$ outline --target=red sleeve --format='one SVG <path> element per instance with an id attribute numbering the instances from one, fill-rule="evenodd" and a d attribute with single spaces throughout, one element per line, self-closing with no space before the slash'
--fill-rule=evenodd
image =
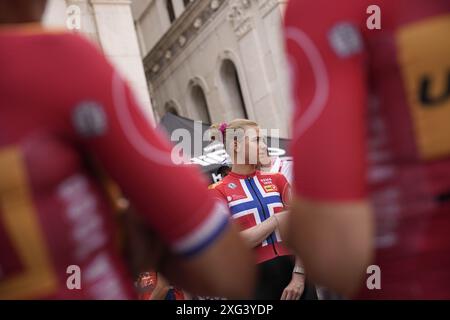
<path id="1" fill-rule="evenodd" d="M 284 206 L 287 207 L 289 206 L 291 199 L 291 186 L 285 176 L 281 173 L 273 173 L 272 175 L 272 179 L 274 182 L 279 192 L 281 197 L 281 201 L 282 201 Z"/>
<path id="2" fill-rule="evenodd" d="M 277 187 L 280 193 L 282 201 L 284 206 L 288 207 L 291 199 L 291 187 L 288 181 L 284 175 L 280 173 L 276 173 L 278 174 L 275 174 L 276 182 Z"/>
<path id="3" fill-rule="evenodd" d="M 120 186 L 123 191 L 157 234 L 179 254 L 194 254 L 203 249 L 215 240 L 225 228 L 228 222 L 228 208 L 208 194 L 206 180 L 202 179 L 201 172 L 193 167 L 174 165 L 171 159 L 171 146 L 165 138 L 153 129 L 134 97 L 128 85 L 115 69 L 97 51 L 84 41 L 79 41 L 77 48 L 77 58 L 84 63 L 72 74 L 72 81 L 80 86 L 77 95 L 72 95 L 69 105 L 69 119 L 75 141 L 85 151 L 94 157 Z"/>
<path id="4" fill-rule="evenodd" d="M 208 188 L 208 190 L 209 194 L 213 197 L 222 201 L 226 201 L 226 196 L 221 192 L 218 187 L 213 185 Z"/>
<path id="5" fill-rule="evenodd" d="M 365 135 L 366 131 L 366 76 L 364 68 L 365 54 L 361 31 L 366 22 L 364 5 L 360 2 L 354 1 L 336 2 L 319 0 L 309 1 L 289 1 L 286 13 L 284 30 L 292 84 L 291 94 L 294 110 L 292 152 L 294 159 L 294 190 L 297 194 L 311 199 L 340 201 L 360 199 L 366 195 Z"/>

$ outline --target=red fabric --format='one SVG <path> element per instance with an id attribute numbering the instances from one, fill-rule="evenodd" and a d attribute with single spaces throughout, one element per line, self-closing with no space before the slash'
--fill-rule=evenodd
<path id="1" fill-rule="evenodd" d="M 182 289 L 180 289 L 175 287 L 174 289 L 173 287 L 174 292 L 175 300 L 186 300 L 185 296 Z"/>
<path id="2" fill-rule="evenodd" d="M 450 65 L 449 42 L 439 37 L 448 30 L 450 15 L 450 2 L 445 0 L 379 1 L 289 1 L 286 13 L 284 29 L 292 83 L 292 96 L 295 113 L 293 122 L 294 188 L 297 195 L 319 201 L 346 201 L 370 199 L 375 210 L 377 226 L 377 263 L 382 265 L 383 291 L 371 294 L 387 297 L 419 298 L 428 297 L 449 297 L 450 243 L 449 233 L 440 226 L 450 224 L 450 209 L 434 199 L 450 191 L 450 127 L 437 124 L 450 115 L 450 99 L 448 85 Z M 369 30 L 366 23 L 371 14 L 365 11 L 372 4 L 379 6 L 381 17 L 381 30 Z M 428 77 L 435 87 L 425 92 L 421 86 Z"/>
<path id="3" fill-rule="evenodd" d="M 41 283 L 43 270 L 23 265 L 21 253 L 14 250 L 14 238 L 10 236 L 10 228 L 2 218 L 7 216 L 5 206 L 0 206 L 0 265 L 3 272 L 0 276 L 0 294 L 6 297 L 13 295 L 32 298 L 50 297 L 54 298 L 101 299 L 105 298 L 118 299 L 133 297 L 132 282 L 128 277 L 113 241 L 115 236 L 114 215 L 88 159 L 94 159 L 119 186 L 151 228 L 178 253 L 183 254 L 204 248 L 215 239 L 226 224 L 227 215 L 224 211 L 222 219 L 215 208 L 216 202 L 206 191 L 206 183 L 197 169 L 171 165 L 169 143 L 154 130 L 143 114 L 128 85 L 97 49 L 80 37 L 66 33 L 24 32 L 14 28 L 0 32 L 0 167 L 0 197 L 0 203 L 10 199 L 23 200 L 25 194 L 17 192 L 5 179 L 9 176 L 8 161 L 20 169 L 24 178 L 19 187 L 28 191 L 29 204 L 26 208 L 26 220 L 37 219 L 32 229 L 43 237 L 41 246 L 51 262 L 44 267 L 55 281 L 51 287 L 16 291 L 18 287 L 12 286 L 8 293 L 2 291 L 2 287 L 27 272 L 35 276 L 35 283 Z M 70 265 L 80 266 L 82 274 L 82 290 L 68 290 L 66 286 L 67 275 L 66 268 Z M 210 219 L 210 228 L 190 242 L 185 241 Z"/>
<path id="4" fill-rule="evenodd" d="M 141 276 L 138 281 L 138 291 L 142 291 L 138 294 L 138 299 L 141 300 L 151 300 L 151 297 L 154 290 L 157 284 L 158 279 L 158 275 L 157 272 L 152 271 L 142 275 Z"/>
<path id="5" fill-rule="evenodd" d="M 246 230 L 264 221 L 273 215 L 284 211 L 288 200 L 290 187 L 285 177 L 279 173 L 264 173 L 257 170 L 254 174 L 248 175 L 240 175 L 230 172 L 224 179 L 210 187 L 210 191 L 214 196 L 227 202 L 230 209 L 231 216 L 241 230 Z M 277 257 L 292 254 L 283 244 L 279 233 L 274 233 L 262 243 L 254 248 L 257 264 Z"/>

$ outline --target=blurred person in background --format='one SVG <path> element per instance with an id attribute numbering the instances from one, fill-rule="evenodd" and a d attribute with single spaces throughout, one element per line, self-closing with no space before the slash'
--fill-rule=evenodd
<path id="1" fill-rule="evenodd" d="M 268 148 L 261 148 L 260 153 L 260 158 L 258 168 L 261 172 L 280 173 L 287 179 L 290 185 L 292 182 L 292 167 L 293 165 L 291 160 L 285 159 L 281 159 L 279 156 L 273 157 L 270 156 Z M 267 146 L 267 140 L 263 144 Z"/>
<path id="2" fill-rule="evenodd" d="M 186 300 L 190 299 L 190 295 L 189 295 L 181 289 L 170 285 L 169 284 L 160 273 L 153 271 L 151 272 L 145 272 L 140 274 L 136 284 L 137 290 L 139 294 L 139 300 Z"/>
<path id="3" fill-rule="evenodd" d="M 141 270 L 157 269 L 162 271 L 172 282 L 196 293 L 243 298 L 250 296 L 254 277 L 254 265 L 249 251 L 229 222 L 228 208 L 206 193 L 206 184 L 197 170 L 172 165 L 170 144 L 155 131 L 142 113 L 128 84 L 97 49 L 79 36 L 63 32 L 47 32 L 39 23 L 46 4 L 45 0 L 0 0 L 0 295 L 0 299 L 48 298 L 67 299 L 122 299 L 135 298 L 132 279 L 117 248 L 115 218 L 98 172 L 104 172 L 118 185 L 135 210 L 142 230 L 130 233 L 148 241 L 142 244 L 140 255 L 149 257 L 149 265 L 142 266 Z M 78 270 L 78 274 L 68 274 L 67 270 Z"/>
<path id="4" fill-rule="evenodd" d="M 286 13 L 284 33 L 290 66 L 292 94 L 295 110 L 293 122 L 294 194 L 288 241 L 302 258 L 308 273 L 314 281 L 349 297 L 393 299 L 450 299 L 450 291 L 450 114 L 450 0 L 350 1 L 341 2 L 298 0 L 289 2 Z"/>

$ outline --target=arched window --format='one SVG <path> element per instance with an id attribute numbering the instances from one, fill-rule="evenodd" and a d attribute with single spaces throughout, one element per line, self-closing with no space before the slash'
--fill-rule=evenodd
<path id="1" fill-rule="evenodd" d="M 233 62 L 229 59 L 225 59 L 222 63 L 220 69 L 220 73 L 222 94 L 224 95 L 226 103 L 226 108 L 231 111 L 231 118 L 248 118 L 243 94 L 239 77 L 237 70 Z"/>
<path id="2" fill-rule="evenodd" d="M 208 108 L 208 106 L 205 94 L 201 86 L 195 83 L 190 89 L 190 108 L 193 116 L 193 120 L 201 121 L 207 123 L 211 123 L 211 120 Z"/>
<path id="3" fill-rule="evenodd" d="M 176 17 L 172 0 L 166 0 L 166 6 L 170 22 L 172 24 Z"/>
<path id="4" fill-rule="evenodd" d="M 164 113 L 171 113 L 178 116 L 179 114 L 175 104 L 173 101 L 170 101 L 166 103 L 164 109 Z"/>

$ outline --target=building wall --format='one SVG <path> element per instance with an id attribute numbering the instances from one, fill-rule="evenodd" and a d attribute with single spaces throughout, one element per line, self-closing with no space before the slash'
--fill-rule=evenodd
<path id="1" fill-rule="evenodd" d="M 80 19 L 80 33 L 85 36 L 95 44 L 103 51 L 105 55 L 128 80 L 140 103 L 145 113 L 148 117 L 150 121 L 154 121 L 153 110 L 151 103 L 142 62 L 142 57 L 136 32 L 131 7 L 131 1 L 127 0 L 49 0 L 43 19 L 43 24 L 52 27 L 67 28 L 67 19 L 79 13 L 73 10 L 74 6 L 79 9 Z"/>
<path id="2" fill-rule="evenodd" d="M 180 115 L 196 119 L 199 114 L 192 102 L 192 88 L 199 85 L 204 91 L 208 106 L 211 122 L 228 121 L 242 114 L 239 107 L 230 102 L 227 90 L 227 85 L 221 76 L 221 67 L 224 60 L 232 61 L 238 73 L 248 118 L 256 120 L 263 128 L 278 128 L 282 137 L 288 137 L 288 129 L 289 101 L 286 68 L 281 31 L 282 17 L 286 1 L 268 0 L 194 0 L 169 28 L 159 27 L 159 35 L 148 30 L 148 26 L 142 22 L 156 14 L 155 7 L 149 6 L 136 21 L 145 55 L 144 63 L 153 101 L 155 115 L 158 119 L 165 114 L 167 106 L 174 107 Z M 166 1 L 160 0 L 163 10 Z M 149 45 L 154 43 L 154 39 L 158 39 L 151 49 Z"/>

